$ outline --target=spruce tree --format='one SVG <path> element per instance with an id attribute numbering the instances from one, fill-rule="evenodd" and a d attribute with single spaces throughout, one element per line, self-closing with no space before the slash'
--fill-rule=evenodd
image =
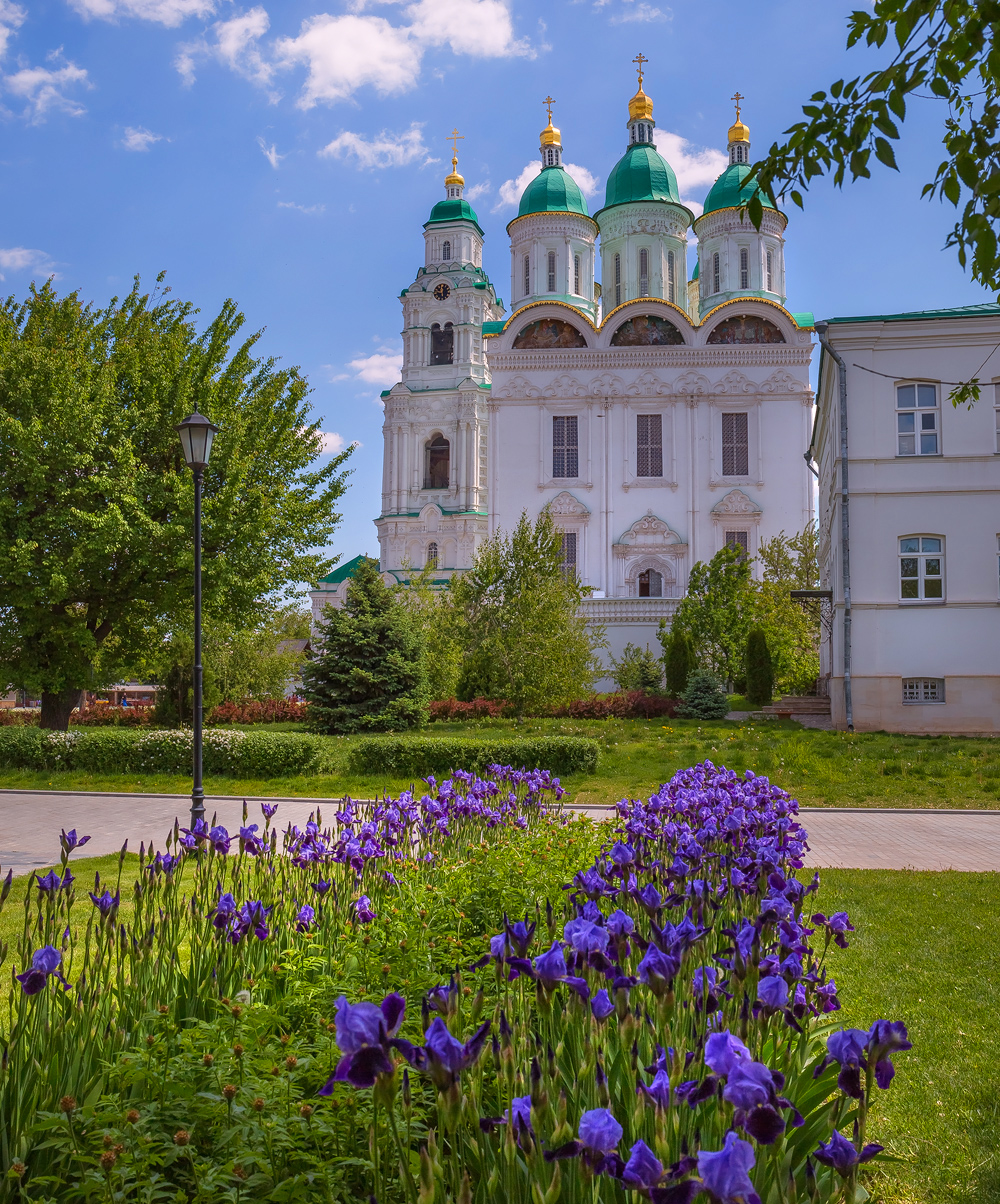
<path id="1" fill-rule="evenodd" d="M 749 702 L 754 705 L 761 706 L 770 704 L 772 700 L 774 677 L 771 657 L 764 631 L 760 627 L 751 629 L 748 637 L 746 665 L 746 695 Z"/>
<path id="2" fill-rule="evenodd" d="M 623 692 L 644 691 L 655 691 L 661 689 L 663 676 L 662 662 L 654 656 L 648 646 L 643 649 L 629 642 L 625 646 L 621 659 L 611 658 L 612 676 L 618 689 Z"/>
<path id="3" fill-rule="evenodd" d="M 694 667 L 694 653 L 690 637 L 685 631 L 672 629 L 659 634 L 664 647 L 664 660 L 666 676 L 666 692 L 670 698 L 681 698 L 685 691 L 689 677 Z"/>
<path id="4" fill-rule="evenodd" d="M 425 725 L 429 693 L 420 623 L 409 607 L 382 581 L 376 561 L 366 558 L 360 562 L 348 590 L 343 609 L 328 608 L 319 629 L 319 649 L 303 673 L 303 694 L 309 703 L 310 725 L 319 732 L 340 733 L 402 730 Z"/>
<path id="5" fill-rule="evenodd" d="M 707 720 L 724 718 L 728 712 L 728 699 L 722 684 L 718 678 L 708 670 L 696 669 L 690 675 L 681 705 L 677 710 L 678 717 Z"/>

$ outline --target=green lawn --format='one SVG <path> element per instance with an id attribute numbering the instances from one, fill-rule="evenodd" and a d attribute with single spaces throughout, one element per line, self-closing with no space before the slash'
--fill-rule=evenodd
<path id="1" fill-rule="evenodd" d="M 563 781 L 576 801 L 607 803 L 646 792 L 681 768 L 707 758 L 735 769 L 766 774 L 807 805 L 966 808 L 1000 807 L 1000 739 L 901 736 L 876 733 L 827 732 L 804 728 L 790 721 L 732 722 L 534 719 L 519 726 L 512 720 L 433 724 L 426 730 L 429 735 L 470 735 L 503 732 L 510 735 L 578 734 L 594 738 L 602 745 L 601 765 L 596 776 L 574 775 Z M 354 737 L 328 737 L 331 773 L 309 777 L 245 781 L 222 777 L 206 780 L 206 789 L 214 794 L 336 797 L 348 793 L 358 798 L 411 785 L 408 780 L 353 777 L 346 770 L 346 754 Z M 185 776 L 98 775 L 0 770 L 0 787 L 75 789 L 186 793 L 191 781 Z M 281 724 L 277 730 L 294 730 L 293 725 Z"/>

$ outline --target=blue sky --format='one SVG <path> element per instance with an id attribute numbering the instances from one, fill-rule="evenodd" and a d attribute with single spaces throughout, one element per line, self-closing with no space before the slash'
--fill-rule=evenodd
<path id="1" fill-rule="evenodd" d="M 257 5 L 218 0 L 0 0 L 0 272 L 8 294 L 55 271 L 60 286 L 100 302 L 164 268 L 174 292 L 212 316 L 226 296 L 236 298 L 252 328 L 266 327 L 264 350 L 304 370 L 331 449 L 358 440 L 335 553 L 378 552 L 372 521 L 380 506 L 382 389 L 393 383 L 399 358 L 400 294 L 422 261 L 422 222 L 443 192 L 451 127 L 461 131 L 460 168 L 486 234 L 485 266 L 505 300 L 509 292 L 509 253 L 504 228 L 516 210 L 519 178 L 536 157 L 545 94 L 552 93 L 566 155 L 596 210 L 609 171 L 625 148 L 627 101 L 636 88 L 632 59 L 640 50 L 649 58 L 645 86 L 655 103 L 659 147 L 677 171 L 684 198 L 699 203 L 723 163 L 734 90 L 745 94 L 743 115 L 759 153 L 792 122 L 812 91 L 881 61 L 868 50 L 844 51 L 847 13 L 857 4 L 790 0 L 754 5 L 718 0 L 551 0 L 543 6 L 520 0 L 269 0 Z M 916 101 L 899 157 L 901 168 L 839 192 L 822 182 L 808 194 L 806 212 L 790 211 L 786 256 L 790 308 L 826 316 L 968 304 L 990 299 L 942 248 L 954 211 L 918 198 L 941 157 L 939 102 Z"/>

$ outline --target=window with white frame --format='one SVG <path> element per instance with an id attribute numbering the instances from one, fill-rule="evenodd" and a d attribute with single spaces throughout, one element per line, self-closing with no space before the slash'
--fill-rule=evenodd
<path id="1" fill-rule="evenodd" d="M 577 569 L 577 532 L 562 532 L 561 537 L 561 550 L 563 571 L 568 574 L 575 574 Z"/>
<path id="2" fill-rule="evenodd" d="M 766 287 L 767 291 L 773 291 L 773 251 L 767 250 L 765 259 L 766 279 Z"/>
<path id="3" fill-rule="evenodd" d="M 721 273 L 720 256 L 717 251 L 712 257 L 713 271 L 713 293 L 719 293 L 721 290 Z"/>
<path id="4" fill-rule="evenodd" d="M 523 256 L 523 288 L 525 297 L 530 294 L 530 259 L 528 255 Z"/>
<path id="5" fill-rule="evenodd" d="M 675 253 L 672 251 L 668 251 L 667 258 L 667 299 L 673 303 L 676 299 L 675 272 Z"/>
<path id="6" fill-rule="evenodd" d="M 442 248 L 442 259 L 446 262 L 450 261 L 452 257 L 451 252 L 451 244 L 449 240 L 444 240 Z"/>
<path id="7" fill-rule="evenodd" d="M 426 568 L 436 569 L 438 566 L 438 544 L 432 540 L 428 545 L 426 560 Z"/>
<path id="8" fill-rule="evenodd" d="M 939 451 L 939 429 L 938 392 L 936 384 L 916 382 L 896 385 L 897 435 L 897 451 L 899 455 L 936 455 Z"/>
<path id="9" fill-rule="evenodd" d="M 945 700 L 945 679 L 940 679 L 920 677 L 902 680 L 902 703 L 907 704 L 943 704 Z"/>
<path id="10" fill-rule="evenodd" d="M 636 475 L 640 477 L 663 477 L 662 414 L 638 414 L 637 419 L 637 461 Z"/>
<path id="11" fill-rule="evenodd" d="M 899 557 L 900 597 L 902 601 L 943 600 L 944 567 L 943 540 L 940 536 L 911 536 L 899 538 Z"/>
<path id="12" fill-rule="evenodd" d="M 621 261 L 620 254 L 615 254 L 614 259 L 614 283 L 615 305 L 618 306 L 621 302 Z"/>
<path id="13" fill-rule="evenodd" d="M 749 475 L 749 431 L 748 412 L 722 413 L 722 476 L 744 477 Z"/>
<path id="14" fill-rule="evenodd" d="M 573 289 L 574 295 L 580 296 L 580 282 L 581 260 L 579 255 L 575 255 L 573 263 L 574 265 L 574 282 Z"/>
<path id="15" fill-rule="evenodd" d="M 727 530 L 725 533 L 725 546 L 737 548 L 739 552 L 740 559 L 745 560 L 749 553 L 749 532 L 745 530 Z"/>
<path id="16" fill-rule="evenodd" d="M 556 253 L 553 251 L 549 251 L 547 257 L 547 292 L 556 292 Z"/>
<path id="17" fill-rule="evenodd" d="M 649 295 L 649 252 L 647 248 L 640 248 L 639 253 L 639 295 L 644 297 Z"/>
<path id="18" fill-rule="evenodd" d="M 552 476 L 558 478 L 576 478 L 579 473 L 578 416 L 553 416 L 553 461 Z"/>
<path id="19" fill-rule="evenodd" d="M 749 249 L 745 247 L 740 249 L 740 287 L 745 289 L 749 287 Z"/>

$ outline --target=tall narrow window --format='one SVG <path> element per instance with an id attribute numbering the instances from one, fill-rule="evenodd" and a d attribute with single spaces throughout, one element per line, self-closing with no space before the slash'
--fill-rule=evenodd
<path id="1" fill-rule="evenodd" d="M 661 573 L 653 569 L 648 569 L 640 573 L 637 580 L 639 597 L 663 597 L 663 579 Z"/>
<path id="2" fill-rule="evenodd" d="M 721 285 L 720 256 L 717 251 L 712 257 L 713 269 L 713 294 L 718 294 L 721 290 Z"/>
<path id="3" fill-rule="evenodd" d="M 450 453 L 450 443 L 443 435 L 438 434 L 425 445 L 425 470 L 424 489 L 445 489 L 449 487 Z"/>
<path id="4" fill-rule="evenodd" d="M 675 272 L 675 253 L 672 251 L 668 251 L 667 258 L 667 299 L 673 303 L 676 299 Z"/>
<path id="5" fill-rule="evenodd" d="M 766 287 L 768 292 L 773 292 L 773 253 L 769 249 L 766 253 Z"/>
<path id="6" fill-rule="evenodd" d="M 579 473 L 578 416 L 553 416 L 553 477 L 576 478 Z"/>
<path id="7" fill-rule="evenodd" d="M 1000 454 L 1000 383 L 995 383 L 994 388 L 995 422 L 996 434 L 995 451 Z"/>
<path id="8" fill-rule="evenodd" d="M 649 295 L 649 253 L 647 248 L 641 248 L 639 251 L 639 294 L 644 297 Z"/>
<path id="9" fill-rule="evenodd" d="M 426 567 L 432 569 L 438 568 L 438 543 L 431 541 L 428 546 L 426 561 Z"/>
<path id="10" fill-rule="evenodd" d="M 620 255 L 616 254 L 614 258 L 614 283 L 615 305 L 620 305 L 622 300 L 621 291 L 621 262 Z"/>
<path id="11" fill-rule="evenodd" d="M 899 541 L 900 601 L 924 600 L 943 600 L 943 540 L 939 537 L 902 537 Z"/>
<path id="12" fill-rule="evenodd" d="M 745 530 L 725 531 L 725 545 L 728 547 L 734 547 L 738 549 L 741 562 L 747 558 L 749 550 L 749 533 Z"/>
<path id="13" fill-rule="evenodd" d="M 530 258 L 526 254 L 523 259 L 523 288 L 525 297 L 530 294 Z"/>
<path id="14" fill-rule="evenodd" d="M 915 455 L 936 455 L 939 451 L 937 386 L 933 384 L 917 383 L 896 386 L 896 394 L 898 454 L 902 456 Z"/>
<path id="15" fill-rule="evenodd" d="M 454 333 L 452 323 L 445 323 L 443 330 L 438 323 L 434 323 L 431 328 L 431 365 L 450 364 L 454 362 Z"/>
<path id="16" fill-rule="evenodd" d="M 556 252 L 550 251 L 547 256 L 547 288 L 548 292 L 556 292 Z"/>
<path id="17" fill-rule="evenodd" d="M 723 476 L 735 476 L 744 477 L 749 474 L 748 413 L 722 413 L 722 468 Z"/>
<path id="18" fill-rule="evenodd" d="M 562 570 L 568 574 L 575 574 L 577 567 L 577 532 L 563 532 L 561 536 Z"/>
<path id="19" fill-rule="evenodd" d="M 442 249 L 442 257 L 443 261 L 447 262 L 451 260 L 451 244 L 449 240 L 445 240 Z"/>
<path id="20" fill-rule="evenodd" d="M 744 289 L 749 288 L 749 249 L 744 247 L 740 249 L 740 287 Z"/>
<path id="21" fill-rule="evenodd" d="M 575 255 L 574 258 L 574 288 L 573 286 L 574 295 L 581 296 L 580 283 L 581 260 L 579 255 Z"/>
<path id="22" fill-rule="evenodd" d="M 637 440 L 636 475 L 640 477 L 662 477 L 663 456 L 662 451 L 662 414 L 638 414 L 637 419 Z"/>

